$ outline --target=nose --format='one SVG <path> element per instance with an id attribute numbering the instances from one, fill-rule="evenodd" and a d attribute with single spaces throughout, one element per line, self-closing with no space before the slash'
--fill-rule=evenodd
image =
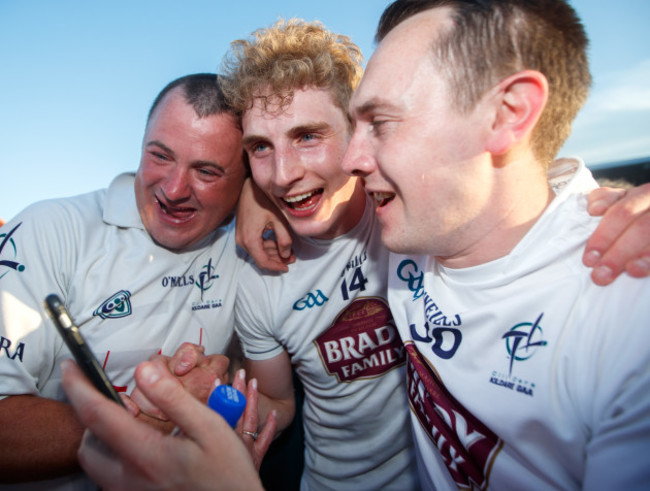
<path id="1" fill-rule="evenodd" d="M 358 126 L 357 126 L 351 138 L 345 153 L 341 164 L 344 171 L 351 176 L 364 177 L 372 173 L 376 168 L 376 162 L 372 154 L 369 144 L 364 137 Z"/>
<path id="2" fill-rule="evenodd" d="M 273 182 L 276 187 L 281 188 L 287 188 L 292 184 L 300 180 L 304 175 L 304 168 L 298 155 L 290 148 L 276 148 L 274 152 L 274 165 Z"/>
<path id="3" fill-rule="evenodd" d="M 162 187 L 162 191 L 166 199 L 172 202 L 176 202 L 186 200 L 191 195 L 191 186 L 190 186 L 188 169 L 183 166 L 175 165 L 169 172 Z"/>

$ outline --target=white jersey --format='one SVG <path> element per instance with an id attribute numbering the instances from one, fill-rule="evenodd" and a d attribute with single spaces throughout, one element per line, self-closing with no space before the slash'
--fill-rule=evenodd
<path id="1" fill-rule="evenodd" d="M 368 203 L 361 222 L 348 233 L 332 240 L 296 239 L 293 246 L 296 260 L 287 274 L 263 275 L 250 263 L 245 267 L 238 287 L 236 307 L 236 327 L 246 357 L 253 360 L 271 359 L 286 350 L 304 386 L 305 469 L 301 485 L 303 489 L 385 489 L 408 490 L 418 486 L 405 391 L 405 356 L 386 302 L 388 253 L 381 244 L 379 226 L 374 219 L 372 204 Z"/>
<path id="2" fill-rule="evenodd" d="M 129 393 L 134 387 L 133 375 L 136 365 L 157 353 L 171 355 L 185 341 L 206 346 L 206 353 L 223 353 L 232 336 L 234 325 L 234 280 L 243 263 L 236 255 L 233 224 L 221 228 L 192 250 L 185 252 L 173 252 L 155 244 L 144 228 L 136 207 L 133 174 L 124 174 L 117 177 L 108 189 L 68 199 L 46 201 L 31 206 L 0 229 L 0 393 L 2 397 L 19 394 L 31 394 L 58 400 L 66 399 L 60 383 L 60 362 L 71 355 L 43 308 L 43 299 L 52 292 L 60 296 L 117 390 Z M 52 483 L 39 483 L 41 488 L 52 489 Z"/>
<path id="3" fill-rule="evenodd" d="M 586 213 L 586 197 L 575 190 L 579 183 L 571 182 L 558 195 L 535 225 L 508 256 L 483 265 L 455 270 L 443 267 L 431 257 L 391 255 L 389 270 L 389 301 L 407 351 L 408 393 L 423 487 L 447 489 L 650 489 L 650 478 L 650 281 L 622 277 L 609 287 L 599 287 L 591 282 L 590 270 L 582 265 L 583 247 L 599 221 Z"/>

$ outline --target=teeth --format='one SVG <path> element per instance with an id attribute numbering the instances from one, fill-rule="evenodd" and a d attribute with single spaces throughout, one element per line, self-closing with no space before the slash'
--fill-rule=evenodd
<path id="1" fill-rule="evenodd" d="M 290 197 L 286 197 L 282 199 L 288 203 L 293 203 L 301 201 L 315 194 L 315 191 L 311 191 L 306 193 Z"/>
<path id="2" fill-rule="evenodd" d="M 159 200 L 157 200 L 162 209 L 164 213 L 171 216 L 172 215 L 179 213 L 184 213 L 192 211 L 192 209 L 191 208 L 179 207 L 172 207 L 168 205 L 167 205 Z"/>
<path id="3" fill-rule="evenodd" d="M 373 195 L 374 199 L 379 203 L 383 202 L 383 201 L 392 197 L 393 195 L 392 193 L 378 192 L 374 192 Z"/>

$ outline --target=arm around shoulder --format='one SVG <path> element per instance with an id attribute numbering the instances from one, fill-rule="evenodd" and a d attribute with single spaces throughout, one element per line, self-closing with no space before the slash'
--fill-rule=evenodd
<path id="1" fill-rule="evenodd" d="M 589 212 L 593 215 L 603 215 L 603 220 L 586 245 L 584 264 L 594 268 L 592 278 L 596 284 L 604 286 L 610 284 L 624 271 L 631 276 L 639 278 L 650 275 L 650 182 L 630 190 L 601 188 L 592 192 L 589 197 Z"/>

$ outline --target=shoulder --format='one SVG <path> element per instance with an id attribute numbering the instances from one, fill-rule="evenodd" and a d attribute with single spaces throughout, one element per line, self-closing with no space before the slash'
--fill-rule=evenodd
<path id="1" fill-rule="evenodd" d="M 604 330 L 630 334 L 630 329 L 636 329 L 650 337 L 646 323 L 650 317 L 650 278 L 638 279 L 623 275 L 610 285 L 604 287 L 595 285 L 589 278 L 585 279 L 583 290 L 580 301 L 583 305 L 583 317 L 591 319 L 594 324 L 601 325 Z"/>
<path id="2" fill-rule="evenodd" d="M 47 233 L 56 233 L 64 230 L 86 228 L 91 224 L 101 221 L 103 204 L 106 190 L 101 190 L 72 197 L 46 200 L 34 203 L 26 208 L 2 228 L 11 229 L 18 226 L 24 230 L 32 229 L 36 234 Z"/>

